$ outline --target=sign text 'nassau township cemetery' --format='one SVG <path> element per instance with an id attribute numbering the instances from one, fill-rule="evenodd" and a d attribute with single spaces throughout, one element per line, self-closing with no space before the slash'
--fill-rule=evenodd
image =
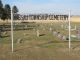
<path id="1" fill-rule="evenodd" d="M 60 15 L 48 14 L 29 14 L 27 15 L 19 15 L 19 19 L 20 19 L 23 20 L 21 19 L 26 20 L 68 20 L 68 15 Z"/>

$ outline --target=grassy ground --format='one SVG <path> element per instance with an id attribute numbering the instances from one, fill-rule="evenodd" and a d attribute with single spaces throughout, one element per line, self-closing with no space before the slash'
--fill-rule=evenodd
<path id="1" fill-rule="evenodd" d="M 61 33 L 62 34 L 66 36 L 68 35 L 68 30 L 64 29 L 66 28 L 61 28 L 62 23 L 64 26 L 68 24 L 63 22 L 61 23 L 55 23 L 49 24 L 51 23 L 44 23 L 46 24 L 42 23 L 36 23 L 32 24 L 34 25 L 34 28 L 30 29 L 22 30 L 18 30 L 14 31 L 14 53 L 11 52 L 11 40 L 10 31 L 7 31 L 7 34 L 8 36 L 0 38 L 0 60 L 78 60 L 80 59 L 79 55 L 80 57 L 80 52 L 79 54 L 80 49 L 79 46 L 80 48 L 79 44 L 80 45 L 79 41 L 77 42 L 78 41 L 74 42 L 72 40 L 71 47 L 72 45 L 71 50 L 72 51 L 69 51 L 68 46 L 68 40 L 62 40 L 57 37 L 58 36 L 53 35 L 53 32 L 54 30 Z M 80 23 L 72 23 L 72 26 L 76 25 L 77 27 L 78 28 L 80 24 Z M 39 30 L 40 34 L 39 38 L 38 36 L 37 38 L 36 31 Z M 18 41 L 18 39 L 22 39 L 22 43 L 17 43 Z M 75 34 L 76 34 L 76 31 L 73 31 L 70 33 Z M 52 28 L 52 31 L 50 31 L 50 28 Z M 32 26 L 30 23 L 29 27 Z M 76 39 L 78 38 L 74 39 L 74 40 L 78 40 Z M 5 36 L 4 34 L 3 36 Z"/>

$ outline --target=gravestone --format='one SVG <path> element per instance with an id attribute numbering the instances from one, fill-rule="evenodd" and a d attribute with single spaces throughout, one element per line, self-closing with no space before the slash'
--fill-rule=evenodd
<path id="1" fill-rule="evenodd" d="M 77 30 L 76 24 L 74 27 L 75 28 L 71 28 L 71 31 Z"/>
<path id="2" fill-rule="evenodd" d="M 57 35 L 57 32 L 55 31 L 53 31 L 53 35 Z"/>
<path id="3" fill-rule="evenodd" d="M 29 26 L 25 25 L 25 29 L 27 29 L 27 27 Z"/>
<path id="4" fill-rule="evenodd" d="M 37 33 L 37 37 L 39 37 L 40 34 L 38 29 L 36 32 Z"/>
<path id="5" fill-rule="evenodd" d="M 49 30 L 52 31 L 52 28 L 50 26 Z"/>
<path id="6" fill-rule="evenodd" d="M 7 34 L 6 30 L 4 33 L 3 31 L 3 35 L 7 35 Z"/>
<path id="7" fill-rule="evenodd" d="M 72 38 L 76 38 L 78 36 L 75 35 L 71 35 Z"/>
<path id="8" fill-rule="evenodd" d="M 76 24 L 75 26 L 75 30 L 77 30 Z"/>
<path id="9" fill-rule="evenodd" d="M 66 36 L 62 36 L 61 40 L 62 38 L 62 40 L 66 40 Z"/>
<path id="10" fill-rule="evenodd" d="M 60 34 L 58 34 L 58 38 L 60 38 L 61 40 L 62 35 Z"/>
<path id="11" fill-rule="evenodd" d="M 17 41 L 18 45 L 20 43 L 22 43 L 22 39 L 20 37 Z"/>
<path id="12" fill-rule="evenodd" d="M 64 27 L 62 23 L 61 27 L 63 30 Z"/>
<path id="13" fill-rule="evenodd" d="M 78 28 L 77 31 L 77 38 L 80 39 L 80 28 Z"/>

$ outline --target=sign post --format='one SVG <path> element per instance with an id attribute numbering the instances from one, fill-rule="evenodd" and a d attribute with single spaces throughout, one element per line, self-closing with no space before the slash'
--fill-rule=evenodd
<path id="1" fill-rule="evenodd" d="M 12 54 L 13 52 L 13 15 L 12 6 L 11 9 L 11 35 L 12 47 Z"/>
<path id="2" fill-rule="evenodd" d="M 69 11 L 69 20 L 68 18 L 69 22 L 69 51 L 71 47 L 71 11 Z"/>

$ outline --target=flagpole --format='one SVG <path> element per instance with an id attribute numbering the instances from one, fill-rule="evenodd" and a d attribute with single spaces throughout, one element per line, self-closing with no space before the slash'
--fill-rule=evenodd
<path id="1" fill-rule="evenodd" d="M 11 9 L 11 35 L 12 47 L 12 54 L 13 52 L 13 17 L 12 6 Z"/>
<path id="2" fill-rule="evenodd" d="M 71 48 L 71 11 L 69 11 L 69 20 L 68 18 L 69 22 L 69 51 Z"/>

